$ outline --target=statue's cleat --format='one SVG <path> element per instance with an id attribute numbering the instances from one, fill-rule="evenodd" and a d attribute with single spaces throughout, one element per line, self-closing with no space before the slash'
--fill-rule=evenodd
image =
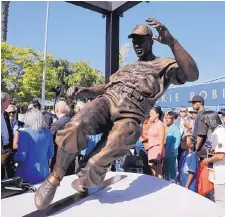
<path id="1" fill-rule="evenodd" d="M 59 185 L 54 185 L 49 182 L 47 178 L 41 185 L 38 189 L 35 194 L 35 204 L 37 209 L 42 210 L 47 208 L 51 203 L 53 199 L 56 192 L 56 190 Z"/>
<path id="2" fill-rule="evenodd" d="M 71 184 L 72 188 L 78 192 L 84 194 L 88 192 L 88 188 L 85 187 L 79 183 L 79 179 L 74 180 Z"/>

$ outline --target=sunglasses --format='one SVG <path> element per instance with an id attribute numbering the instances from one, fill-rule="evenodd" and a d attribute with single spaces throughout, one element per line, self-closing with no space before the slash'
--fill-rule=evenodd
<path id="1" fill-rule="evenodd" d="M 201 103 L 203 102 L 200 101 L 192 101 L 192 104 Z"/>
<path id="2" fill-rule="evenodd" d="M 14 112 L 7 112 L 10 114 L 16 114 L 16 111 L 12 111 Z"/>
<path id="3" fill-rule="evenodd" d="M 181 110 L 180 113 L 187 113 L 187 111 Z"/>

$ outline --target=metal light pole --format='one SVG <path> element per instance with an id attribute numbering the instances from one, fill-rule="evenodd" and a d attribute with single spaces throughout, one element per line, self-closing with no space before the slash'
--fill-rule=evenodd
<path id="1" fill-rule="evenodd" d="M 45 101 L 45 88 L 46 72 L 46 67 L 47 63 L 46 62 L 47 56 L 46 52 L 47 54 L 47 43 L 48 27 L 48 23 L 49 7 L 49 0 L 47 3 L 46 19 L 45 34 L 44 50 L 44 64 L 43 69 L 42 84 L 42 109 L 44 109 Z"/>

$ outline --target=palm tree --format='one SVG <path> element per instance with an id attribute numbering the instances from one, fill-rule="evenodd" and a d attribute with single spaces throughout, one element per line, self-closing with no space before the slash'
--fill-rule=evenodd
<path id="1" fill-rule="evenodd" d="M 1 33 L 1 41 L 6 41 L 7 36 L 7 32 L 8 18 L 9 5 L 10 1 L 2 1 L 1 5 L 2 9 L 1 14 L 1 22 L 2 26 Z"/>

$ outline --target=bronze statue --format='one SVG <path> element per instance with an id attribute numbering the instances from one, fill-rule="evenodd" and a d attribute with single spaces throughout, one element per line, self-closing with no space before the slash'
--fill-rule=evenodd
<path id="1" fill-rule="evenodd" d="M 156 20 L 150 18 L 145 21 L 159 32 L 159 37 L 154 36 L 148 26 L 144 25 L 137 25 L 128 37 L 132 39 L 133 46 L 137 56 L 138 60 L 122 67 L 114 74 L 110 78 L 109 84 L 101 85 L 89 88 L 80 88 L 78 91 L 74 86 L 68 89 L 68 96 L 87 97 L 97 97 L 85 106 L 65 127 L 65 129 L 57 132 L 56 142 L 59 147 L 58 149 L 56 162 L 52 173 L 39 188 L 35 195 L 35 202 L 38 209 L 44 209 L 50 204 L 70 162 L 76 157 L 79 152 L 87 147 L 86 135 L 91 135 L 104 133 L 101 141 L 97 144 L 98 150 L 89 160 L 86 166 L 77 174 L 79 178 L 72 183 L 72 187 L 79 192 L 86 192 L 88 187 L 94 187 L 100 185 L 104 180 L 108 167 L 111 162 L 124 156 L 134 145 L 141 134 L 141 125 L 148 115 L 150 110 L 158 100 L 171 84 L 181 85 L 188 81 L 196 81 L 199 76 L 199 72 L 196 63 L 190 55 L 171 34 L 166 27 Z M 152 51 L 153 40 L 169 46 L 174 54 L 175 59 L 171 58 L 164 58 L 156 57 Z"/>

